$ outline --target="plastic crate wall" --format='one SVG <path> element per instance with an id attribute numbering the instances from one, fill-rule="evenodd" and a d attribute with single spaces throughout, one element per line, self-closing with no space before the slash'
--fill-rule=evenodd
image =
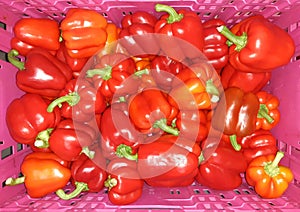
<path id="1" fill-rule="evenodd" d="M 148 210 L 160 209 L 161 211 L 170 209 L 175 211 L 182 210 L 198 211 L 203 210 L 257 210 L 276 211 L 281 210 L 298 211 L 300 207 L 300 184 L 300 161 L 300 123 L 297 119 L 300 112 L 300 82 L 299 78 L 300 64 L 300 16 L 300 0 L 211 0 L 177 1 L 149 1 L 123 0 L 115 1 L 81 0 L 71 1 L 59 0 L 55 1 L 49 0 L 18 0 L 12 1 L 0 0 L 0 105 L 0 149 L 1 153 L 0 166 L 0 211 L 39 211 L 43 209 L 55 210 L 60 209 L 78 211 L 95 209 L 109 211 L 114 211 L 123 209 Z M 15 84 L 15 74 L 17 70 L 5 60 L 10 47 L 10 40 L 13 36 L 12 28 L 17 20 L 24 17 L 47 17 L 59 21 L 63 19 L 68 9 L 75 7 L 95 9 L 105 16 L 108 20 L 118 24 L 124 15 L 137 10 L 148 10 L 159 16 L 160 14 L 153 12 L 156 2 L 164 3 L 179 8 L 188 8 L 197 12 L 203 21 L 214 18 L 220 18 L 227 22 L 229 26 L 252 14 L 261 14 L 289 32 L 296 42 L 297 48 L 291 63 L 274 71 L 270 83 L 264 88 L 278 96 L 281 102 L 280 109 L 283 115 L 279 125 L 272 131 L 278 140 L 278 147 L 286 153 L 283 163 L 291 168 L 295 176 L 295 181 L 281 198 L 270 200 L 260 199 L 251 188 L 245 183 L 239 188 L 233 191 L 223 192 L 211 190 L 195 183 L 191 186 L 182 188 L 152 188 L 146 186 L 142 198 L 132 205 L 118 207 L 109 203 L 105 190 L 97 194 L 85 193 L 70 201 L 59 200 L 55 195 L 49 195 L 41 199 L 32 199 L 27 196 L 23 185 L 9 187 L 4 185 L 5 179 L 12 176 L 17 177 L 20 171 L 20 165 L 24 157 L 30 150 L 25 145 L 18 145 L 10 137 L 5 124 L 5 116 L 7 105 L 15 98 L 20 96 L 22 92 L 18 90 Z"/>

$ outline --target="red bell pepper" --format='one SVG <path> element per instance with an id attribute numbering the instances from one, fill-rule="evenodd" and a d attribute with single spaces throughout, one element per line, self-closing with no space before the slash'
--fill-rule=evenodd
<path id="1" fill-rule="evenodd" d="M 135 161 L 131 161 L 123 158 L 115 158 L 109 162 L 107 167 L 108 177 L 106 181 L 104 186 L 108 188 L 108 197 L 111 203 L 118 205 L 125 205 L 130 204 L 135 202 L 142 196 L 144 181 L 141 179 L 137 170 L 136 163 Z"/>
<path id="2" fill-rule="evenodd" d="M 132 123 L 138 131 L 147 134 L 151 133 L 153 134 L 157 133 L 166 132 L 171 134 L 178 135 L 179 133 L 178 129 L 174 128 L 170 125 L 173 120 L 176 116 L 178 112 L 177 108 L 170 105 L 168 101 L 165 93 L 159 90 L 155 89 L 146 89 L 141 92 L 134 95 L 129 101 L 129 117 Z"/>
<path id="3" fill-rule="evenodd" d="M 7 108 L 6 113 L 6 121 L 7 127 L 12 138 L 17 142 L 22 144 L 35 145 L 35 142 L 39 142 L 42 140 L 47 140 L 48 136 L 57 125 L 60 121 L 61 117 L 58 109 L 56 109 L 51 113 L 47 113 L 47 108 L 50 102 L 49 100 L 43 98 L 39 95 L 35 94 L 25 94 L 19 98 L 14 99 Z"/>
<path id="4" fill-rule="evenodd" d="M 59 25 L 57 21 L 52 20 L 44 18 L 23 18 L 16 22 L 13 28 L 14 33 L 14 37 L 12 38 L 10 43 L 12 48 L 19 52 L 19 54 L 26 57 L 29 51 L 36 47 L 45 49 L 45 50 L 54 52 L 58 50 L 60 46 L 59 37 L 60 39 Z"/>
<path id="5" fill-rule="evenodd" d="M 210 19 L 212 20 L 205 21 L 203 24 L 204 44 L 203 53 L 207 58 L 209 63 L 214 67 L 219 75 L 222 69 L 228 62 L 229 54 L 229 50 L 228 46 L 226 42 L 227 40 L 228 39 L 217 31 L 216 27 L 220 26 L 225 25 L 224 21 L 220 19 Z"/>
<path id="6" fill-rule="evenodd" d="M 158 19 L 152 14 L 145 11 L 137 11 L 131 14 L 125 15 L 121 21 L 121 25 L 122 27 L 119 34 L 119 42 L 126 50 L 130 55 L 142 57 L 148 57 L 151 55 L 156 55 L 160 52 L 160 47 L 156 40 L 156 38 L 153 34 L 155 25 Z"/>
<path id="7" fill-rule="evenodd" d="M 69 163 L 63 160 L 53 153 L 32 153 L 26 156 L 21 165 L 21 171 L 24 176 L 17 178 L 9 178 L 6 180 L 6 184 L 11 186 L 19 184 L 24 183 L 28 195 L 32 198 L 40 198 L 45 196 L 65 187 L 69 181 L 71 177 L 71 172 L 67 165 Z"/>
<path id="8" fill-rule="evenodd" d="M 229 63 L 235 68 L 241 71 L 249 72 L 255 70 L 255 72 L 261 72 L 270 71 L 276 68 L 284 65 L 290 62 L 291 57 L 294 55 L 295 49 L 295 44 L 291 36 L 283 29 L 268 20 L 261 15 L 255 15 L 246 18 L 234 26 L 229 30 L 226 26 L 221 26 L 217 28 L 219 32 L 225 36 L 232 44 L 229 50 Z"/>
<path id="9" fill-rule="evenodd" d="M 92 161 L 88 156 L 84 155 L 86 154 L 81 154 L 78 159 L 73 162 L 70 168 L 71 170 L 71 180 L 73 185 L 75 185 L 75 189 L 67 195 L 63 189 L 56 190 L 56 194 L 62 199 L 67 200 L 74 198 L 84 191 L 89 192 L 100 192 L 104 187 L 104 183 L 107 178 L 107 174 L 105 170 L 106 168 L 106 162 L 102 155 L 100 149 L 96 147 L 94 157 Z"/>
<path id="10" fill-rule="evenodd" d="M 192 184 L 197 173 L 198 161 L 198 157 L 200 153 L 200 147 L 193 141 L 184 138 L 180 136 L 166 135 L 166 137 L 162 136 L 150 143 L 144 144 L 140 146 L 137 153 L 133 155 L 130 147 L 121 144 L 117 149 L 117 153 L 120 157 L 124 157 L 130 160 L 136 160 L 139 173 L 142 179 L 144 179 L 146 183 L 152 186 L 164 187 L 187 186 Z"/>
<path id="11" fill-rule="evenodd" d="M 184 56 L 179 56 L 180 60 L 182 58 L 189 57 L 191 58 L 198 57 L 199 52 L 195 55 L 195 51 L 191 51 L 191 49 L 181 48 L 183 47 L 181 43 L 175 43 L 182 39 L 192 45 L 201 52 L 203 51 L 204 43 L 204 39 L 203 28 L 201 20 L 195 12 L 186 10 L 181 10 L 177 11 L 173 8 L 167 5 L 156 4 L 154 9 L 158 12 L 166 12 L 167 14 L 161 16 L 157 22 L 155 26 L 155 33 L 159 33 L 169 36 L 167 37 L 173 36 L 180 39 L 162 39 L 158 39 L 160 43 L 161 48 L 166 55 L 170 56 L 174 54 L 174 48 L 178 48 L 178 52 L 176 49 L 176 54 L 180 55 L 182 51 Z"/>
<path id="12" fill-rule="evenodd" d="M 270 93 L 265 91 L 261 91 L 257 93 L 256 94 L 260 103 L 260 110 L 258 116 L 257 115 L 256 128 L 259 129 L 270 130 L 278 124 L 280 120 L 280 112 L 278 107 L 280 103 L 278 98 Z"/>
<path id="13" fill-rule="evenodd" d="M 271 73 L 270 71 L 262 72 L 255 72 L 255 70 L 251 72 L 247 72 L 236 70 L 238 69 L 233 68 L 233 66 L 229 64 L 227 64 L 223 69 L 221 73 L 221 81 L 224 89 L 228 88 L 229 87 L 237 87 L 241 88 L 244 92 L 251 92 L 256 93 L 259 91 L 267 84 L 271 77 Z"/>
<path id="14" fill-rule="evenodd" d="M 110 102 L 117 90 L 122 88 L 124 86 L 123 82 L 130 76 L 135 73 L 135 63 L 133 59 L 121 53 L 114 53 L 110 54 L 106 54 L 100 57 L 97 61 L 97 63 L 94 68 L 87 70 L 86 75 L 89 78 L 93 78 L 94 83 L 95 87 L 99 88 L 102 95 L 106 98 L 108 102 Z M 123 93 L 118 93 L 118 95 L 123 95 Z"/>
<path id="15" fill-rule="evenodd" d="M 89 150 L 92 144 L 96 143 L 98 139 L 98 134 L 93 130 L 96 130 L 87 125 L 80 123 L 74 123 L 73 120 L 65 119 L 59 123 L 57 127 L 53 130 L 49 138 L 48 142 L 51 150 L 60 157 L 65 160 L 70 161 L 74 161 L 79 158 L 81 154 L 86 154 L 90 158 L 94 158 L 95 151 Z"/>
<path id="16" fill-rule="evenodd" d="M 107 109 L 103 112 L 102 117 L 100 121 L 100 125 L 99 129 L 101 134 L 101 138 L 100 142 L 104 157 L 110 160 L 116 157 L 115 153 L 116 149 L 120 144 L 124 144 L 130 146 L 135 154 L 137 150 L 142 141 L 144 140 L 143 137 L 134 127 L 130 122 L 128 115 L 128 108 L 127 103 L 123 102 L 119 103 L 114 103 L 107 107 Z"/>
<path id="17" fill-rule="evenodd" d="M 74 58 L 81 58 L 90 57 L 105 46 L 107 38 L 107 34 L 106 30 L 107 24 L 107 20 L 101 14 L 96 11 L 88 9 L 78 8 L 72 8 L 67 11 L 66 17 L 62 21 L 60 25 L 61 35 L 65 43 L 69 55 Z"/>
<path id="18" fill-rule="evenodd" d="M 72 77 L 72 70 L 64 63 L 59 60 L 54 56 L 44 49 L 39 48 L 35 48 L 28 52 L 26 59 L 26 62 L 24 63 L 16 59 L 19 53 L 15 50 L 11 50 L 8 54 L 8 60 L 15 66 L 19 69 L 16 75 L 16 82 L 18 87 L 25 92 L 38 94 L 48 98 L 53 98 L 57 97 L 64 88 L 66 84 Z"/>
<path id="19" fill-rule="evenodd" d="M 96 115 L 101 113 L 105 110 L 106 106 L 106 102 L 104 97 L 88 80 L 82 79 L 77 78 L 69 81 L 66 85 L 65 89 L 60 93 L 60 97 L 52 101 L 48 106 L 47 111 L 50 112 L 56 107 L 60 107 L 62 117 L 74 120 L 78 122 L 83 122 L 91 120 Z"/>
<path id="20" fill-rule="evenodd" d="M 247 163 L 242 153 L 234 150 L 231 145 L 224 141 L 216 138 L 211 137 L 202 143 L 202 154 L 199 158 L 200 166 L 199 164 L 198 173 L 195 179 L 202 185 L 208 187 L 212 189 L 221 190 L 230 190 L 234 189 L 238 187 L 242 184 L 242 179 L 241 174 L 246 171 Z"/>

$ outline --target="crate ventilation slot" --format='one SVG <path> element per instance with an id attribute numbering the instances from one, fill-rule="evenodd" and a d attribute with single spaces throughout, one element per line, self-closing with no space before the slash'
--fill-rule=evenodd
<path id="1" fill-rule="evenodd" d="M 2 160 L 12 155 L 13 153 L 13 149 L 11 145 L 10 147 L 6 148 L 1 151 L 1 158 Z"/>

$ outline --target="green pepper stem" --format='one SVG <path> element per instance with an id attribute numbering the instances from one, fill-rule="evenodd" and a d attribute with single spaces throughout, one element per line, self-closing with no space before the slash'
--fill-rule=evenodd
<path id="1" fill-rule="evenodd" d="M 112 66 L 111 66 L 108 65 L 103 68 L 101 68 L 91 69 L 86 72 L 86 77 L 90 78 L 96 75 L 100 75 L 103 80 L 109 80 L 112 76 L 111 77 L 112 70 Z"/>
<path id="2" fill-rule="evenodd" d="M 219 32 L 223 35 L 232 43 L 236 45 L 235 51 L 241 51 L 247 44 L 247 35 L 248 34 L 244 33 L 240 36 L 238 36 L 231 32 L 232 31 L 225 26 L 224 25 L 217 27 L 218 32 Z"/>
<path id="3" fill-rule="evenodd" d="M 170 6 L 161 4 L 156 4 L 155 6 L 155 10 L 158 12 L 167 12 L 169 15 L 168 19 L 167 17 L 167 22 L 168 24 L 172 24 L 172 23 L 181 21 L 183 18 L 183 14 L 178 14 L 174 8 Z"/>
<path id="4" fill-rule="evenodd" d="M 237 139 L 236 135 L 232 135 L 230 136 L 229 136 L 231 144 L 234 149 L 234 150 L 239 151 L 241 150 L 241 145 L 237 143 Z"/>
<path id="5" fill-rule="evenodd" d="M 95 151 L 88 150 L 90 149 L 86 146 L 87 147 L 83 147 L 81 153 L 81 154 L 85 154 L 86 155 L 91 159 L 93 159 L 95 155 Z"/>
<path id="6" fill-rule="evenodd" d="M 65 200 L 69 200 L 77 196 L 82 192 L 84 191 L 88 191 L 89 189 L 87 184 L 83 182 L 75 182 L 75 187 L 76 185 L 75 191 L 74 189 L 71 193 L 67 194 L 65 192 L 63 189 L 59 189 L 56 191 L 56 195 L 62 199 Z"/>
<path id="7" fill-rule="evenodd" d="M 42 131 L 37 134 L 39 135 L 37 135 L 35 140 L 34 145 L 35 146 L 39 148 L 48 148 L 49 146 L 49 141 L 48 143 L 50 136 L 51 132 L 52 134 L 53 128 L 49 128 L 47 129 Z"/>
<path id="8" fill-rule="evenodd" d="M 162 119 L 155 121 L 155 123 L 153 125 L 154 128 L 159 128 L 165 132 L 166 132 L 173 135 L 178 136 L 179 134 L 179 130 L 177 128 L 173 128 L 173 127 L 167 125 L 167 120 L 163 118 L 164 119 Z"/>
<path id="9" fill-rule="evenodd" d="M 280 172 L 279 167 L 278 168 L 279 163 L 284 156 L 284 152 L 280 151 L 279 150 L 276 154 L 276 155 L 273 161 L 269 162 L 264 166 L 264 170 L 266 173 L 267 174 L 271 177 L 273 177 L 277 176 Z"/>
<path id="10" fill-rule="evenodd" d="M 25 176 L 24 176 L 17 178 L 13 178 L 11 177 L 6 179 L 5 184 L 6 185 L 11 186 L 18 185 L 24 183 L 25 179 Z"/>
<path id="11" fill-rule="evenodd" d="M 19 52 L 17 50 L 13 49 L 9 51 L 8 56 L 8 60 L 9 62 L 20 70 L 24 70 L 25 69 L 24 64 L 25 63 L 20 61 L 16 58 L 19 54 Z"/>
<path id="12" fill-rule="evenodd" d="M 117 179 L 111 177 L 111 175 L 109 175 L 107 179 L 104 183 L 104 186 L 108 188 L 108 190 L 110 190 L 117 185 L 118 182 Z"/>
<path id="13" fill-rule="evenodd" d="M 269 114 L 269 111 L 266 105 L 264 104 L 260 104 L 260 108 L 257 116 L 258 118 L 262 118 L 266 119 L 269 124 L 271 124 L 275 121 L 274 120 Z"/>
<path id="14" fill-rule="evenodd" d="M 206 81 L 206 89 L 207 93 L 208 93 L 212 95 L 211 100 L 211 102 L 215 103 L 219 101 L 219 98 L 220 94 L 218 89 L 214 84 L 212 79 L 210 79 Z"/>
<path id="15" fill-rule="evenodd" d="M 198 158 L 198 165 L 200 165 L 205 159 L 202 151 L 200 155 Z"/>
<path id="16" fill-rule="evenodd" d="M 132 153 L 132 149 L 131 147 L 124 144 L 120 144 L 116 149 L 116 153 L 115 153 L 118 157 L 122 158 L 123 157 L 129 160 L 133 160 L 137 161 L 138 158 L 138 154 L 137 153 L 133 155 Z"/>
<path id="17" fill-rule="evenodd" d="M 134 75 L 138 77 L 140 77 L 145 74 L 149 74 L 149 69 L 145 68 L 147 69 L 143 69 L 135 72 Z"/>
<path id="18" fill-rule="evenodd" d="M 61 104 L 65 102 L 67 102 L 70 106 L 74 106 L 75 105 L 80 101 L 80 97 L 77 92 L 73 92 L 71 93 L 70 93 L 64 96 L 62 96 L 56 99 L 49 104 L 47 108 L 47 112 L 49 112 L 49 113 L 53 112 L 53 111 L 56 106 L 61 107 Z"/>

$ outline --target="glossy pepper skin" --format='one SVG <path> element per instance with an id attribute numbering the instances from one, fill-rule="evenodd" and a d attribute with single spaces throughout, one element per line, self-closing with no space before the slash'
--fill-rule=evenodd
<path id="1" fill-rule="evenodd" d="M 255 158 L 249 165 L 246 171 L 246 180 L 249 185 L 253 186 L 257 194 L 263 198 L 276 198 L 281 197 L 288 187 L 290 182 L 293 180 L 293 174 L 291 170 L 287 167 L 279 164 L 280 160 L 284 157 L 284 153 L 279 151 L 275 154 L 266 155 Z"/>
<path id="2" fill-rule="evenodd" d="M 227 37 L 232 44 L 229 50 L 229 63 L 235 68 L 239 70 L 248 72 L 254 70 L 257 72 L 264 72 L 268 70 L 270 71 L 275 68 L 288 64 L 295 51 L 295 45 L 293 40 L 289 34 L 283 29 L 268 20 L 261 15 L 255 15 L 244 19 L 239 23 L 233 26 L 230 31 L 228 28 L 222 26 L 218 27 L 218 31 L 222 34 Z"/>
<path id="3" fill-rule="evenodd" d="M 220 19 L 213 19 L 206 21 L 202 24 L 203 26 L 204 46 L 203 50 L 203 54 L 207 57 L 208 61 L 215 69 L 219 74 L 224 66 L 228 63 L 229 53 L 229 49 L 227 43 L 226 45 L 227 38 L 218 32 L 216 28 L 219 26 L 225 25 L 224 21 Z"/>
<path id="4" fill-rule="evenodd" d="M 260 103 L 260 111 L 257 117 L 256 126 L 257 129 L 271 130 L 274 127 L 279 123 L 280 119 L 280 115 L 281 115 L 278 107 L 279 107 L 280 102 L 278 98 L 270 93 L 266 91 L 261 91 L 255 94 L 258 98 Z"/>
<path id="5" fill-rule="evenodd" d="M 201 144 L 202 150 L 202 154 L 199 158 L 200 164 L 198 168 L 198 173 L 196 177 L 195 176 L 196 181 L 203 185 L 213 189 L 220 190 L 230 190 L 234 189 L 238 187 L 242 184 L 242 180 L 241 173 L 245 172 L 247 167 L 247 163 L 242 153 L 234 150 L 230 144 L 222 140 L 220 141 L 216 138 L 211 138 L 205 141 Z M 214 139 L 213 141 L 210 139 Z"/>
<path id="6" fill-rule="evenodd" d="M 106 181 L 104 186 L 108 188 L 108 197 L 111 203 L 118 205 L 125 205 L 136 202 L 142 195 L 144 183 L 144 181 L 140 178 L 135 161 L 128 160 L 124 158 L 116 158 L 111 160 L 107 166 L 108 177 Z"/>
<path id="7" fill-rule="evenodd" d="M 23 56 L 27 56 L 28 52 L 32 49 L 36 47 L 42 48 L 50 52 L 52 51 L 54 52 L 58 50 L 60 46 L 59 37 L 60 37 L 59 26 L 58 22 L 49 19 L 39 18 L 23 18 L 16 22 L 13 28 L 14 36 L 11 40 L 11 47 L 19 52 L 19 54 Z"/>
<path id="8" fill-rule="evenodd" d="M 64 88 L 67 82 L 72 79 L 72 70 L 64 63 L 59 60 L 54 56 L 44 49 L 38 48 L 33 48 L 27 55 L 25 63 L 22 62 L 16 59 L 19 53 L 15 49 L 11 50 L 8 54 L 8 60 L 15 66 L 19 69 L 16 75 L 16 81 L 18 88 L 25 92 L 38 94 L 45 97 L 49 98 L 53 98 L 57 97 Z"/>
<path id="9" fill-rule="evenodd" d="M 203 28 L 202 23 L 199 17 L 195 12 L 186 10 L 179 10 L 178 12 L 173 8 L 167 5 L 156 4 L 155 9 L 158 12 L 166 12 L 167 14 L 162 15 L 155 25 L 155 33 L 160 33 L 169 36 L 174 36 L 183 40 L 193 45 L 197 49 L 202 52 L 204 45 L 204 41 Z M 175 43 L 179 40 L 172 40 L 162 39 L 163 41 L 160 45 L 164 53 L 168 56 L 173 55 L 174 51 L 174 46 L 180 47 L 181 45 Z M 193 58 L 195 53 L 189 49 L 186 50 L 183 48 L 179 50 L 182 51 L 184 56 Z M 176 54 L 180 54 L 177 51 Z M 179 56 L 183 59 L 184 57 Z"/>
<path id="10" fill-rule="evenodd" d="M 42 157 L 40 153 L 35 153 L 26 157 L 23 161 L 21 165 L 21 171 L 24 177 L 18 178 L 9 178 L 5 181 L 7 185 L 16 185 L 22 183 L 25 185 L 27 194 L 32 198 L 40 198 L 65 187 L 69 181 L 71 177 L 71 173 L 70 169 L 63 164 L 62 160 L 52 153 L 46 153 L 42 154 L 46 157 Z"/>
<path id="11" fill-rule="evenodd" d="M 155 25 L 157 21 L 157 19 L 154 15 L 149 13 L 145 11 L 137 11 L 133 13 L 125 15 L 121 21 L 121 29 L 119 35 L 119 40 L 122 45 L 131 55 L 143 57 L 148 57 L 151 55 L 156 55 L 160 51 L 160 47 L 157 42 L 154 35 L 153 37 L 154 29 Z M 130 37 L 136 42 L 128 41 L 128 37 Z"/>
<path id="12" fill-rule="evenodd" d="M 270 79 L 272 74 L 270 71 L 262 72 L 255 72 L 255 70 L 251 71 L 253 72 L 246 72 L 235 69 L 232 65 L 228 64 L 222 69 L 221 76 L 221 81 L 224 88 L 225 89 L 229 87 L 237 87 L 241 88 L 244 92 L 251 92 L 256 93 L 258 92 L 267 84 Z"/>
<path id="13" fill-rule="evenodd" d="M 78 8 L 72 8 L 68 10 L 65 18 L 62 21 L 60 25 L 61 35 L 65 43 L 69 55 L 74 58 L 81 58 L 90 57 L 105 46 L 107 38 L 107 34 L 106 30 L 107 24 L 107 20 L 99 13 L 93 10 Z"/>
<path id="14" fill-rule="evenodd" d="M 145 89 L 132 97 L 129 101 L 129 117 L 132 123 L 138 131 L 145 134 L 152 133 L 159 133 L 164 131 L 176 135 L 180 134 L 178 130 L 170 126 L 171 122 L 176 116 L 178 112 L 177 108 L 170 105 L 168 101 L 165 93 L 159 90 L 155 89 Z"/>
<path id="15" fill-rule="evenodd" d="M 6 121 L 7 127 L 12 138 L 17 142 L 23 144 L 33 145 L 34 147 L 36 141 L 47 139 L 47 137 L 57 125 L 61 119 L 60 113 L 58 109 L 56 109 L 51 113 L 47 113 L 47 108 L 50 102 L 49 100 L 43 98 L 39 95 L 35 94 L 27 94 L 15 99 L 11 102 L 7 108 L 6 113 Z"/>

